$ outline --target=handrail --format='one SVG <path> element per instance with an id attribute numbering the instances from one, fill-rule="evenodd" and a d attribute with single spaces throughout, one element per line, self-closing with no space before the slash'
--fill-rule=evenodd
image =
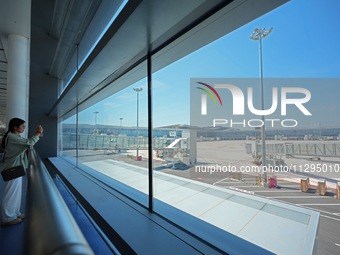
<path id="1" fill-rule="evenodd" d="M 47 254 L 52 255 L 61 255 L 77 254 L 90 255 L 94 254 L 83 235 L 69 210 L 42 161 L 34 149 L 30 149 L 29 155 L 30 161 L 29 167 L 27 175 L 28 179 L 27 202 L 26 207 L 28 216 L 26 232 L 26 247 L 28 254 L 35 255 L 43 255 Z"/>

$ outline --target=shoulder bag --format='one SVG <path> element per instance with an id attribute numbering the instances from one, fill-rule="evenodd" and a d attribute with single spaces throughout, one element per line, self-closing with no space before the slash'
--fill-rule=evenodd
<path id="1" fill-rule="evenodd" d="M 2 177 L 4 181 L 8 181 L 25 175 L 25 170 L 23 166 L 21 165 L 19 166 L 17 166 L 6 169 L 1 172 Z"/>
<path id="2" fill-rule="evenodd" d="M 4 170 L 0 172 L 4 181 L 9 181 L 25 175 L 26 174 L 25 169 L 22 164 L 18 166 L 12 167 Z M 6 143 L 6 147 L 4 152 L 3 161 L 5 158 L 6 150 L 8 141 L 7 139 Z"/>

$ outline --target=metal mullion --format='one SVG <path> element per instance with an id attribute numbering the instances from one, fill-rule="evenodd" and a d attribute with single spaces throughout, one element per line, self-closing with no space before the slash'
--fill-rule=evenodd
<path id="1" fill-rule="evenodd" d="M 152 120 L 152 59 L 151 61 L 152 56 L 149 50 L 147 57 L 147 78 L 148 94 L 147 92 L 148 100 L 148 155 L 149 159 L 148 164 L 148 170 L 149 174 L 148 175 L 149 185 L 148 190 L 149 188 L 148 200 L 149 198 L 148 204 L 148 208 L 150 212 L 153 212 L 153 154 L 152 133 L 152 127 L 153 129 Z"/>

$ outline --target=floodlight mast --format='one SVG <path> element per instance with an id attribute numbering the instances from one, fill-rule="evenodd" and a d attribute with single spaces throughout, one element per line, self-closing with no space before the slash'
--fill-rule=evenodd
<path id="1" fill-rule="evenodd" d="M 136 92 L 137 96 L 137 115 L 136 113 L 137 117 L 137 144 L 136 155 L 136 159 L 139 160 L 139 93 L 144 89 L 142 88 L 134 88 L 132 89 Z"/>
<path id="2" fill-rule="evenodd" d="M 262 45 L 262 39 L 266 37 L 272 32 L 273 28 L 272 26 L 268 31 L 264 28 L 255 28 L 253 32 L 250 36 L 249 38 L 253 40 L 259 41 L 259 48 L 260 70 L 260 85 L 261 105 L 261 110 L 264 110 L 264 97 L 263 80 L 263 76 Z M 262 156 L 261 175 L 261 182 L 264 187 L 267 183 L 267 170 L 266 153 L 265 132 L 265 117 L 263 114 L 261 118 L 263 122 L 263 124 L 261 128 L 261 137 L 262 143 L 261 152 Z"/>

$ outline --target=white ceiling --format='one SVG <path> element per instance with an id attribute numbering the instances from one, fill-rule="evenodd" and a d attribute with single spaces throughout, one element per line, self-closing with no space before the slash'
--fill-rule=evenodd
<path id="1" fill-rule="evenodd" d="M 0 14 L 0 30 L 1 36 L 6 36 L 12 33 L 20 35 L 29 38 L 30 36 L 30 22 L 31 4 L 31 0 L 0 0 L 0 7 L 1 5 Z"/>
<path id="2" fill-rule="evenodd" d="M 6 121 L 5 117 L 6 113 L 6 108 L 7 66 L 7 59 L 6 55 L 7 49 L 7 39 L 9 34 L 14 34 L 23 36 L 30 39 L 30 28 L 31 0 L 0 0 L 0 62 L 0 127 L 3 127 Z"/>

